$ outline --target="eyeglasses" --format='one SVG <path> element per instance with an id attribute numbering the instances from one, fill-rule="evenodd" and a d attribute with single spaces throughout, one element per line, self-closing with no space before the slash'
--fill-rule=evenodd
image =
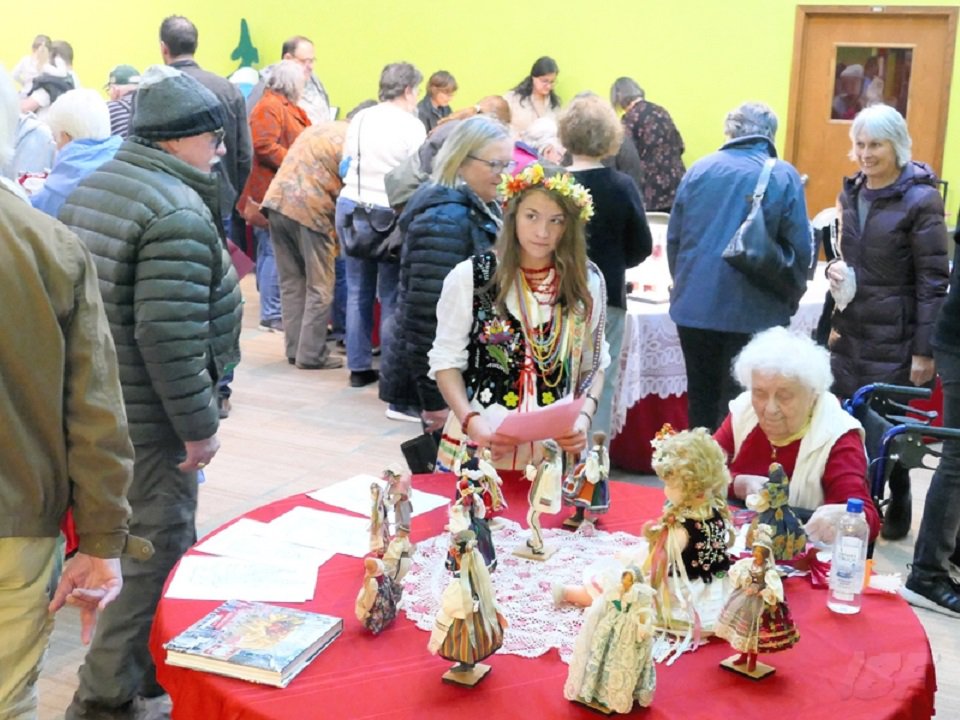
<path id="1" fill-rule="evenodd" d="M 219 128 L 212 131 L 213 137 L 214 135 L 213 142 L 214 147 L 218 147 L 224 142 L 225 132 L 225 128 Z"/>
<path id="2" fill-rule="evenodd" d="M 482 163 L 488 166 L 491 170 L 493 172 L 498 174 L 504 171 L 511 172 L 516 166 L 516 162 L 512 160 L 508 161 L 492 160 L 487 160 L 471 155 L 467 155 L 468 158 Z"/>

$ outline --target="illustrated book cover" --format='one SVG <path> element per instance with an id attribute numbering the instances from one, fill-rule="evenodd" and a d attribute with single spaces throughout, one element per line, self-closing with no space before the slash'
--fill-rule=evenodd
<path id="1" fill-rule="evenodd" d="M 167 652 L 166 662 L 170 665 L 189 668 L 283 688 L 331 642 L 343 631 L 343 620 L 337 617 L 251 601 L 230 600 L 224 603 L 165 644 Z"/>

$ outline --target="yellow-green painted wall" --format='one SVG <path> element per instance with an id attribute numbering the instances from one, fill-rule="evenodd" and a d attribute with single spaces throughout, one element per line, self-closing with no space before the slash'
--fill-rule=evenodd
<path id="1" fill-rule="evenodd" d="M 240 18 L 246 18 L 263 66 L 277 60 L 283 39 L 297 33 L 311 37 L 317 45 L 316 71 L 342 112 L 376 93 L 379 71 L 385 63 L 397 60 L 413 61 L 426 76 L 440 67 L 454 73 L 461 87 L 453 106 L 470 104 L 483 95 L 506 91 L 522 78 L 538 55 L 553 55 L 561 69 L 557 91 L 565 99 L 586 88 L 604 95 L 618 75 L 631 75 L 645 88 L 648 98 L 668 108 L 686 140 L 688 164 L 721 144 L 724 113 L 746 99 L 767 101 L 781 116 L 780 148 L 785 138 L 795 21 L 796 0 L 614 0 L 535 2 L 524 0 L 485 0 L 473 4 L 455 0 L 319 0 L 228 0 L 107 2 L 103 0 L 47 0 L 36 2 L 5 3 L 0 31 L 0 61 L 10 68 L 26 51 L 38 31 L 73 43 L 76 55 L 75 69 L 84 85 L 100 86 L 114 64 L 131 63 L 141 69 L 159 60 L 157 32 L 161 19 L 170 14 L 185 14 L 200 30 L 199 64 L 226 75 L 238 66 L 228 57 L 238 42 Z M 960 75 L 954 72 L 943 171 L 951 186 L 947 215 L 955 217 L 960 197 Z M 900 5 L 951 5 L 933 0 L 904 0 Z"/>

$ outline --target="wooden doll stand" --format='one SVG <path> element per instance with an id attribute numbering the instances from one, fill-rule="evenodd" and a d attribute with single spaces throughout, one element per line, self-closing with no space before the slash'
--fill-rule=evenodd
<path id="1" fill-rule="evenodd" d="M 459 664 L 454 665 L 442 676 L 442 680 L 447 683 L 470 687 L 477 685 L 491 670 L 491 666 L 482 663 L 478 663 L 466 670 L 456 670 L 462 666 Z"/>
<path id="2" fill-rule="evenodd" d="M 548 560 L 558 549 L 554 546 L 544 545 L 540 553 L 534 553 L 532 549 L 526 545 L 517 546 L 513 551 L 513 555 L 525 559 L 541 562 Z"/>
<path id="3" fill-rule="evenodd" d="M 720 663 L 721 667 L 731 671 L 745 676 L 754 680 L 760 680 L 776 672 L 776 668 L 772 666 L 758 661 L 756 667 L 753 671 L 748 671 L 746 663 L 737 665 L 733 662 L 741 656 L 738 654 L 734 654 L 725 659 Z"/>

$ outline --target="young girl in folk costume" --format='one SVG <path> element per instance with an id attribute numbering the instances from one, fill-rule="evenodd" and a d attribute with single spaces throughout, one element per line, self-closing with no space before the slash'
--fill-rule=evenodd
<path id="1" fill-rule="evenodd" d="M 492 431 L 493 419 L 514 412 L 527 412 L 545 407 L 571 394 L 588 394 L 582 413 L 568 430 L 554 439 L 564 452 L 579 454 L 584 448 L 610 354 L 603 335 L 606 296 L 601 273 L 586 258 L 584 227 L 593 210 L 589 193 L 565 174 L 557 174 L 533 163 L 512 179 L 505 176 L 500 189 L 506 201 L 503 226 L 495 250 L 459 263 L 446 277 L 437 310 L 438 326 L 430 357 L 431 374 L 452 411 L 443 432 L 437 464 L 448 468 L 464 434 L 481 447 L 491 447 L 494 464 L 499 468 L 521 469 L 540 458 L 537 444 L 523 443 Z"/>
<path id="2" fill-rule="evenodd" d="M 622 573 L 620 584 L 597 598 L 586 612 L 574 649 L 564 690 L 565 698 L 621 713 L 629 713 L 636 700 L 643 708 L 651 705 L 656 683 L 656 672 L 652 655 L 653 629 L 653 590 L 646 584 L 639 568 L 631 566 Z"/>
<path id="3" fill-rule="evenodd" d="M 453 579 L 444 591 L 441 600 L 441 604 L 428 645 L 430 652 L 457 663 L 452 669 L 452 673 L 468 673 L 475 665 L 501 648 L 506 621 L 497 610 L 494 593 L 489 574 L 476 548 L 474 533 L 468 530 L 457 533 L 453 538 L 451 548 L 458 558 L 460 566 L 459 577 Z"/>
<path id="4" fill-rule="evenodd" d="M 677 654 L 699 644 L 700 633 L 712 631 L 715 621 L 729 594 L 728 574 L 730 559 L 727 550 L 735 538 L 726 499 L 730 479 L 722 449 L 703 428 L 677 433 L 667 424 L 654 439 L 653 469 L 665 484 L 664 492 L 667 499 L 661 519 L 645 526 L 644 533 L 650 544 L 650 553 L 646 562 L 652 586 L 658 593 L 659 626 L 681 634 L 681 640 L 670 647 Z"/>
<path id="5" fill-rule="evenodd" d="M 371 497 L 370 532 L 370 538 L 369 547 L 371 552 L 379 556 L 383 554 L 390 540 L 390 530 L 386 504 L 382 487 L 377 483 L 371 483 L 370 490 Z"/>
<path id="6" fill-rule="evenodd" d="M 799 633 L 792 619 L 784 597 L 782 583 L 774 564 L 772 530 L 769 526 L 761 524 L 757 529 L 753 547 L 753 556 L 737 561 L 729 572 L 734 589 L 721 613 L 715 628 L 716 635 L 728 641 L 740 655 L 730 660 L 736 669 L 742 666 L 749 674 L 757 670 L 757 653 L 770 653 L 788 649 L 799 641 Z"/>

